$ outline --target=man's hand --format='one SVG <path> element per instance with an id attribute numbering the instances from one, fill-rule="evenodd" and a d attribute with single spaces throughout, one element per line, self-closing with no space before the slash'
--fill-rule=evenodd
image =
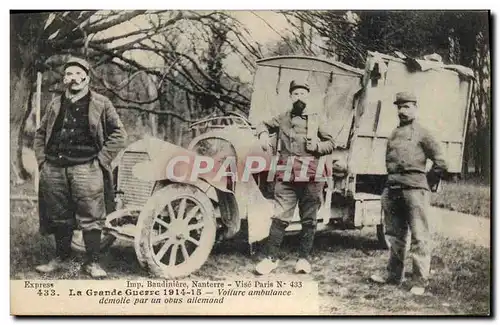
<path id="1" fill-rule="evenodd" d="M 271 144 L 269 136 L 266 132 L 260 134 L 259 139 L 262 150 L 266 152 L 271 149 Z"/>
<path id="2" fill-rule="evenodd" d="M 306 150 L 312 152 L 316 152 L 318 149 L 318 140 L 317 138 L 313 139 L 309 139 L 309 137 L 306 141 Z"/>
<path id="3" fill-rule="evenodd" d="M 431 169 L 426 175 L 428 184 L 431 191 L 432 192 L 437 192 L 440 186 L 441 178 L 443 176 Z"/>

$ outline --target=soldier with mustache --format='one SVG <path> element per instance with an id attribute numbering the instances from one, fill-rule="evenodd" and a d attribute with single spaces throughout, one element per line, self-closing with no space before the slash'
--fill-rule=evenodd
<path id="1" fill-rule="evenodd" d="M 388 176 L 387 182 L 381 198 L 386 220 L 386 234 L 391 238 L 389 263 L 387 267 L 388 273 L 384 275 L 373 275 L 371 278 L 373 282 L 400 285 L 404 279 L 404 265 L 406 254 L 407 235 L 411 232 L 411 250 L 413 262 L 413 270 L 411 288 L 411 292 L 418 295 L 423 294 L 428 284 L 430 269 L 431 251 L 429 214 L 430 200 L 430 191 L 434 191 L 441 178 L 448 168 L 440 144 L 423 125 L 416 121 L 416 117 L 418 109 L 417 97 L 412 92 L 398 92 L 394 104 L 398 107 L 399 126 L 393 131 L 388 140 L 386 155 L 386 164 Z M 426 172 L 426 160 L 431 160 L 433 164 L 431 171 Z"/>
<path id="2" fill-rule="evenodd" d="M 39 208 L 40 232 L 44 235 L 54 234 L 57 255 L 46 264 L 35 267 L 37 271 L 43 273 L 50 273 L 69 266 L 72 236 L 75 229 L 81 229 L 87 254 L 83 269 L 94 278 L 101 278 L 107 275 L 100 265 L 100 246 L 102 229 L 106 215 L 113 211 L 113 180 L 110 166 L 111 162 L 121 149 L 125 147 L 127 134 L 121 121 L 113 105 L 109 99 L 89 89 L 90 64 L 84 59 L 73 57 L 65 64 L 63 82 L 66 88 L 64 94 L 55 98 L 48 106 L 40 126 L 35 135 L 34 148 L 40 172 L 39 189 Z"/>
<path id="3" fill-rule="evenodd" d="M 277 209 L 273 217 L 265 250 L 266 257 L 256 265 L 256 272 L 261 275 L 270 273 L 278 267 L 280 256 L 280 248 L 286 229 L 293 218 L 295 209 L 298 204 L 302 227 L 300 238 L 299 258 L 295 266 L 295 273 L 311 273 L 310 255 L 313 245 L 317 223 L 316 219 L 318 210 L 320 206 L 325 182 L 316 179 L 316 170 L 323 167 L 318 165 L 320 157 L 332 153 L 335 145 L 332 136 L 323 125 L 317 123 L 313 127 L 312 121 L 318 122 L 321 117 L 307 104 L 310 91 L 309 85 L 304 82 L 298 82 L 294 80 L 290 82 L 289 91 L 292 104 L 292 108 L 277 116 L 260 124 L 257 128 L 257 134 L 260 140 L 263 150 L 267 151 L 271 146 L 269 136 L 270 132 L 278 132 L 277 138 L 279 149 L 280 165 L 286 165 L 289 158 L 294 158 L 290 178 L 286 177 L 287 173 L 281 176 L 277 174 L 274 192 L 274 198 Z M 306 176 L 300 175 L 304 164 L 306 169 Z"/>

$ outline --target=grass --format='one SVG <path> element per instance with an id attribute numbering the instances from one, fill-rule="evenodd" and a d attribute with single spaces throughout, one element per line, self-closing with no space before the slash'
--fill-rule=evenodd
<path id="1" fill-rule="evenodd" d="M 317 281 L 319 288 L 320 314 L 329 315 L 490 315 L 490 249 L 461 241 L 448 239 L 438 236 L 434 238 L 435 242 L 431 266 L 433 272 L 428 292 L 422 297 L 413 297 L 405 287 L 383 286 L 374 285 L 367 280 L 371 274 L 383 270 L 387 260 L 387 252 L 378 248 L 373 228 L 359 231 L 352 230 L 318 234 L 315 242 L 313 266 L 313 273 L 303 279 Z M 35 265 L 45 262 L 54 255 L 53 238 L 39 236 L 38 229 L 37 202 L 11 200 L 10 209 L 11 279 L 37 279 L 45 278 L 33 271 Z M 244 242 L 232 240 L 216 246 L 202 268 L 190 275 L 189 279 L 223 280 L 229 278 L 254 278 L 253 269 L 258 256 L 249 256 Z M 463 182 L 444 183 L 441 192 L 433 195 L 433 204 L 457 211 L 489 217 L 489 186 L 477 183 Z M 103 263 L 111 279 L 142 279 L 150 277 L 137 261 L 133 247 L 129 244 L 117 241 L 104 258 Z M 297 254 L 297 237 L 287 237 L 284 244 L 284 260 L 272 279 L 291 277 Z M 77 255 L 71 269 L 51 276 L 58 279 L 89 279 L 77 268 L 84 257 Z M 15 187 L 15 194 L 30 192 L 30 183 Z M 408 257 L 407 265 L 411 272 L 411 261 Z"/>
<path id="2" fill-rule="evenodd" d="M 381 286 L 373 284 L 368 281 L 369 276 L 384 269 L 387 259 L 387 251 L 379 249 L 373 228 L 364 230 L 336 231 L 318 234 L 315 243 L 313 258 L 313 274 L 302 276 L 301 280 L 311 280 L 318 283 L 319 291 L 320 313 L 327 315 L 455 315 L 488 315 L 490 311 L 489 299 L 490 295 L 490 250 L 486 248 L 440 237 L 435 238 L 436 246 L 433 255 L 431 267 L 433 271 L 428 294 L 420 297 L 412 296 L 405 287 Z M 38 222 L 33 204 L 26 202 L 12 202 L 11 207 L 11 279 L 44 278 L 33 271 L 34 266 L 47 260 L 53 256 L 54 248 L 52 237 L 41 237 L 37 231 Z M 256 277 L 252 272 L 259 255 L 250 256 L 247 252 L 245 243 L 238 240 L 230 240 L 215 246 L 211 255 L 200 270 L 194 272 L 188 279 L 224 280 L 230 278 L 251 279 Z M 103 263 L 111 279 L 144 279 L 150 276 L 138 265 L 132 245 L 117 241 L 104 258 Z M 286 237 L 283 247 L 283 260 L 280 267 L 270 279 L 286 279 L 294 276 L 293 269 L 297 256 L 298 241 L 296 236 Z M 83 258 L 77 255 L 73 267 L 69 270 L 51 276 L 58 279 L 89 279 L 77 269 Z M 411 261 L 409 257 L 407 261 L 408 270 L 411 271 Z"/>
<path id="3" fill-rule="evenodd" d="M 451 181 L 443 181 L 440 192 L 432 194 L 431 203 L 434 206 L 487 218 L 489 218 L 491 214 L 491 205 L 490 184 L 485 184 L 475 179 L 470 179 L 453 182 Z"/>
<path id="4" fill-rule="evenodd" d="M 491 272 L 491 266 L 490 249 L 483 247 L 479 247 L 462 242 L 441 238 L 438 246 L 435 252 L 434 264 L 436 272 L 431 283 L 430 290 L 442 297 L 454 302 L 463 301 L 462 308 L 458 313 L 470 315 L 488 315 L 490 312 L 489 297 L 491 296 L 490 280 Z"/>

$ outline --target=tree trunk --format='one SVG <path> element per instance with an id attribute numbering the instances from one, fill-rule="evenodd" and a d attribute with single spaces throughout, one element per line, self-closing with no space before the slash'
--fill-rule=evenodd
<path id="1" fill-rule="evenodd" d="M 30 176 L 25 167 L 22 157 L 23 147 L 31 147 L 34 135 L 34 130 L 26 134 L 26 124 L 32 113 L 32 104 L 34 92 L 33 88 L 34 78 L 35 74 L 29 74 L 26 72 L 30 70 L 23 68 L 18 74 L 17 81 L 14 85 L 14 89 L 11 90 L 11 124 L 13 131 L 17 131 L 16 156 L 16 167 L 18 168 L 20 177 L 25 180 Z"/>
<path id="2" fill-rule="evenodd" d="M 481 94 L 484 98 L 483 102 L 484 104 L 484 115 L 483 138 L 483 149 L 482 172 L 483 179 L 489 181 L 491 176 L 491 143 L 490 139 L 491 133 L 491 99 L 490 71 L 489 50 L 488 45 L 485 45 L 481 54 L 483 59 L 482 61 L 483 81 L 482 85 Z"/>
<path id="3" fill-rule="evenodd" d="M 491 175 L 491 154 L 490 129 L 488 125 L 484 127 L 483 132 L 482 142 L 484 143 L 484 147 L 482 161 L 482 179 L 485 181 L 490 181 Z"/>

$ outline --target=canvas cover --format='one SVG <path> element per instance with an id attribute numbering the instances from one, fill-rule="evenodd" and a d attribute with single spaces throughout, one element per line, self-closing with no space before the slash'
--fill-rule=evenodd
<path id="1" fill-rule="evenodd" d="M 334 136 L 336 144 L 341 148 L 348 148 L 348 161 L 349 171 L 354 174 L 386 174 L 385 155 L 387 139 L 398 123 L 397 109 L 393 102 L 396 93 L 402 91 L 413 91 L 419 99 L 418 120 L 432 132 L 442 144 L 449 166 L 449 173 L 461 173 L 464 142 L 468 119 L 473 78 L 473 72 L 469 68 L 455 65 L 446 65 L 441 62 L 408 58 L 404 60 L 399 58 L 374 52 L 368 52 L 365 71 L 341 63 L 311 57 L 287 56 L 269 58 L 258 61 L 249 117 L 251 123 L 255 125 L 276 115 L 290 108 L 289 85 L 292 80 L 306 80 L 311 87 L 310 104 L 325 116 L 324 122 Z M 354 118 L 354 137 L 349 136 Z"/>
<path id="2" fill-rule="evenodd" d="M 291 108 L 291 103 L 289 91 L 289 85 L 292 80 L 307 81 L 311 90 L 308 104 L 325 117 L 324 122 L 334 137 L 336 144 L 340 147 L 347 147 L 354 114 L 354 96 L 361 88 L 363 71 L 340 63 L 310 57 L 290 56 L 284 56 L 264 59 L 257 61 L 257 70 L 255 75 L 249 120 L 254 125 L 271 118 Z"/>
<path id="3" fill-rule="evenodd" d="M 449 166 L 449 173 L 461 173 L 463 150 L 469 110 L 472 81 L 470 69 L 453 65 L 447 66 L 438 62 L 411 59 L 405 60 L 377 53 L 370 52 L 367 60 L 364 87 L 365 92 L 361 97 L 357 110 L 356 137 L 350 153 L 349 165 L 353 173 L 360 174 L 386 174 L 385 155 L 387 138 L 398 124 L 397 107 L 393 104 L 396 92 L 409 91 L 415 93 L 418 99 L 418 119 L 423 126 L 427 127 L 442 144 Z"/>

